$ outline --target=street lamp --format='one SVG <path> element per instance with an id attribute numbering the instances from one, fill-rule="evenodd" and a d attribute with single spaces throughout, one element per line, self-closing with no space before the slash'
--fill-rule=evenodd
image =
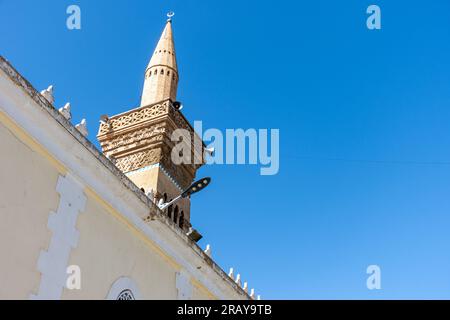
<path id="1" fill-rule="evenodd" d="M 193 183 L 185 190 L 178 196 L 172 200 L 166 203 L 162 203 L 158 204 L 158 207 L 162 210 L 166 209 L 169 206 L 181 199 L 189 196 L 200 191 L 210 184 L 211 180 L 211 178 L 209 177 L 205 177 Z"/>

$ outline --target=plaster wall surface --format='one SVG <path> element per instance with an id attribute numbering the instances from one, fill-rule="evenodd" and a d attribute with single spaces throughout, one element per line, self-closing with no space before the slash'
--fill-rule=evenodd
<path id="1" fill-rule="evenodd" d="M 104 156 L 15 70 L 0 56 L 0 149 L 2 153 L 0 160 L 0 254 L 2 258 L 0 266 L 0 299 L 7 299 L 116 299 L 125 290 L 131 291 L 136 299 L 248 299 L 247 295 L 194 243 L 188 239 L 184 231 L 170 223 L 167 218 L 134 183 L 123 174 Z M 68 290 L 65 285 L 64 269 L 72 265 L 80 266 L 82 287 L 78 290 Z"/>

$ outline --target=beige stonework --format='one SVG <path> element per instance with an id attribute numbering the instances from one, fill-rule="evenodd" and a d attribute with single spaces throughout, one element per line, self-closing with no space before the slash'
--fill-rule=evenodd
<path id="1" fill-rule="evenodd" d="M 175 101 L 177 92 L 178 78 L 178 71 L 176 59 L 175 48 L 173 37 L 172 26 L 170 18 L 167 22 L 162 34 L 149 63 L 145 73 L 144 89 L 142 95 L 141 102 L 141 106 L 146 106 L 168 99 Z"/>
<path id="2" fill-rule="evenodd" d="M 203 164 L 203 157 L 204 145 L 182 113 L 174 107 L 173 103 L 176 97 L 178 76 L 171 20 L 166 25 L 146 70 L 141 107 L 111 117 L 100 126 L 97 138 L 105 155 L 114 161 L 115 165 L 123 172 L 140 188 L 147 192 L 154 192 L 157 202 L 161 197 L 165 201 L 169 201 L 177 196 L 194 181 L 197 169 Z M 172 133 L 178 129 L 185 129 L 189 134 L 183 138 L 183 144 L 190 147 L 192 159 L 192 163 L 184 164 L 176 164 L 172 161 L 171 154 L 176 142 L 172 141 Z M 190 199 L 186 198 L 165 211 L 177 225 L 187 231 L 190 226 Z"/>

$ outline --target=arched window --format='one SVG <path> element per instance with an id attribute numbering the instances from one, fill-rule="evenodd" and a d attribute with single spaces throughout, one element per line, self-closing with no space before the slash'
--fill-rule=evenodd
<path id="1" fill-rule="evenodd" d="M 168 216 L 170 220 L 172 216 L 172 212 L 173 208 L 171 204 L 168 208 Z"/>
<path id="2" fill-rule="evenodd" d="M 107 300 L 136 300 L 141 299 L 139 290 L 136 284 L 132 279 L 125 277 L 121 277 L 114 282 L 107 296 Z"/>
<path id="3" fill-rule="evenodd" d="M 128 289 L 125 289 L 119 294 L 116 300 L 135 300 L 135 298 L 132 291 Z"/>
<path id="4" fill-rule="evenodd" d="M 149 71 L 148 76 L 149 78 L 152 74 L 152 71 Z"/>
<path id="5" fill-rule="evenodd" d="M 179 222 L 179 226 L 182 230 L 184 226 L 184 213 L 182 210 L 180 215 Z"/>
<path id="6" fill-rule="evenodd" d="M 161 69 L 160 74 L 164 74 L 164 71 L 165 70 Z"/>
<path id="7" fill-rule="evenodd" d="M 178 216 L 179 209 L 178 206 L 175 206 L 173 218 L 174 223 L 177 224 Z"/>
<path id="8" fill-rule="evenodd" d="M 157 75 L 157 71 L 158 73 L 157 69 L 156 70 L 155 68 L 154 75 Z"/>
<path id="9" fill-rule="evenodd" d="M 167 71 L 167 76 L 171 75 L 170 74 L 170 71 Z"/>

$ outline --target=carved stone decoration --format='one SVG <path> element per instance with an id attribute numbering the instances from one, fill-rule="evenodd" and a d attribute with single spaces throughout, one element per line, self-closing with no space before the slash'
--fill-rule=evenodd
<path id="1" fill-rule="evenodd" d="M 174 144 L 171 140 L 171 135 L 174 130 L 180 128 L 187 130 L 193 135 L 195 134 L 193 129 L 181 113 L 172 107 L 170 100 L 133 110 L 132 111 L 109 118 L 109 125 L 101 124 L 99 130 L 98 139 L 105 155 L 116 159 L 116 165 L 121 171 L 125 173 L 146 167 L 152 164 L 161 163 L 168 172 L 178 183 L 181 187 L 186 187 L 191 183 L 195 176 L 195 171 L 204 163 L 198 164 L 194 163 L 177 165 L 172 162 L 171 157 L 171 151 Z"/>
<path id="2" fill-rule="evenodd" d="M 148 120 L 156 118 L 156 117 L 168 114 L 170 105 L 170 101 L 165 101 L 165 102 L 152 105 L 130 111 L 124 114 L 113 117 L 110 118 L 110 126 L 103 124 L 101 124 L 98 135 L 100 140 L 100 135 L 107 134 L 111 131 L 116 131 Z"/>
<path id="3" fill-rule="evenodd" d="M 196 134 L 191 126 L 179 110 L 175 109 L 169 99 L 155 104 L 142 107 L 108 118 L 108 123 L 101 123 L 97 137 L 104 153 L 107 157 L 115 159 L 115 164 L 119 170 L 126 174 L 134 181 L 145 184 L 147 180 L 138 177 L 145 171 L 154 169 L 157 163 L 156 170 L 162 171 L 174 185 L 175 189 L 161 183 L 154 185 L 137 185 L 145 190 L 154 189 L 155 194 L 166 194 L 169 199 L 178 195 L 174 190 L 182 190 L 188 187 L 194 179 L 196 171 L 203 163 L 194 163 L 194 139 L 202 140 Z M 177 129 L 184 129 L 188 131 L 191 141 L 188 139 L 184 142 L 192 151 L 191 163 L 175 164 L 172 160 L 171 155 L 173 147 L 178 143 L 171 140 L 172 134 Z M 180 210 L 184 212 L 185 221 L 181 224 L 185 228 L 190 225 L 189 198 Z M 202 143 L 202 148 L 201 155 L 205 147 Z M 158 188 L 166 188 L 161 190 Z"/>
<path id="4" fill-rule="evenodd" d="M 162 133 L 165 133 L 165 128 L 158 125 L 152 125 L 154 126 L 147 127 L 140 130 L 120 135 L 110 140 L 108 140 L 102 143 L 101 146 L 104 152 L 108 152 L 121 147 L 125 146 L 129 144 L 146 144 L 151 143 L 157 141 L 161 141 L 163 137 Z"/>
<path id="5" fill-rule="evenodd" d="M 140 152 L 121 158 L 116 158 L 116 165 L 122 172 L 126 173 L 158 162 L 160 158 L 160 153 L 161 153 L 160 149 L 152 149 Z"/>
<path id="6" fill-rule="evenodd" d="M 167 100 L 163 102 L 132 110 L 126 113 L 109 118 L 109 126 L 101 123 L 98 134 L 99 141 L 102 135 L 108 134 L 112 131 L 116 131 L 127 128 L 131 125 L 135 125 L 148 120 L 153 120 L 160 116 L 169 115 L 175 123 L 176 127 L 188 130 L 189 131 L 193 131 L 192 127 L 180 112 L 171 107 L 171 100 Z"/>

